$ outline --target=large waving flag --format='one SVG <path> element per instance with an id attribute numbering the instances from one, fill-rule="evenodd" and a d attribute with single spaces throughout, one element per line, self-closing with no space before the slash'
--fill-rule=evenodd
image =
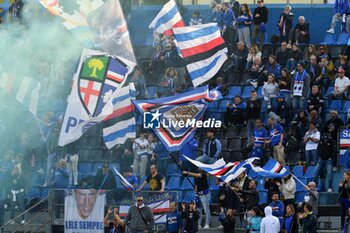
<path id="1" fill-rule="evenodd" d="M 22 104 L 24 108 L 30 112 L 36 117 L 40 93 L 41 83 L 37 80 L 32 78 L 26 77 L 20 79 L 10 75 L 4 73 L 0 80 L 0 87 L 6 91 L 9 94 L 15 95 L 16 100 Z"/>
<path id="2" fill-rule="evenodd" d="M 209 99 L 209 93 L 207 85 L 190 91 L 169 97 L 150 100 L 142 100 L 132 101 L 138 110 L 144 117 L 144 128 L 152 128 L 157 136 L 161 141 L 168 151 L 177 151 L 181 149 L 183 145 L 189 141 L 194 135 L 197 129 L 192 123 L 196 124 L 196 122 L 202 122 L 206 108 L 207 108 L 206 104 L 203 100 Z M 217 122 L 210 122 L 209 127 L 215 127 L 211 125 Z M 221 121 L 219 127 L 221 126 Z"/>
<path id="3" fill-rule="evenodd" d="M 177 41 L 177 45 L 186 63 L 186 66 L 193 84 L 195 87 L 209 80 L 216 74 L 227 59 L 227 47 L 221 35 L 220 30 L 216 23 L 205 24 L 185 27 L 173 28 L 174 34 Z"/>
<path id="4" fill-rule="evenodd" d="M 112 167 L 114 172 L 116 173 L 114 174 L 117 174 L 120 179 L 121 179 L 122 183 L 124 186 L 125 187 L 129 190 L 135 190 L 135 187 L 134 189 L 133 184 L 132 186 L 124 176 L 123 178 L 123 175 L 119 173 L 115 166 L 113 165 L 110 166 Z"/>
<path id="5" fill-rule="evenodd" d="M 130 100 L 135 99 L 136 93 L 133 83 L 130 83 L 129 85 L 118 90 L 116 95 L 113 99 L 113 113 L 107 117 L 103 121 L 103 136 L 105 144 L 109 149 L 113 147 L 118 144 L 123 144 L 127 139 L 136 137 L 136 122 L 134 112 L 134 106 Z"/>
<path id="6" fill-rule="evenodd" d="M 128 60 L 121 57 L 114 57 L 98 51 L 84 49 L 80 60 L 76 74 L 74 74 L 72 91 L 68 99 L 68 103 L 60 134 L 59 145 L 63 146 L 80 138 L 85 131 L 91 126 L 100 122 L 108 116 L 113 113 L 113 98 L 118 88 L 123 86 L 128 76 L 132 71 L 136 64 Z"/>
<path id="7" fill-rule="evenodd" d="M 226 168 L 226 163 L 223 158 L 220 159 L 215 162 L 216 163 L 210 164 L 205 164 L 201 162 L 194 160 L 184 155 L 183 155 L 186 159 L 199 168 L 200 168 L 206 172 L 212 175 L 216 174 Z"/>
<path id="8" fill-rule="evenodd" d="M 175 0 L 171 0 L 166 4 L 165 4 L 161 10 L 149 26 L 149 28 L 159 33 L 167 35 L 173 35 L 172 28 L 181 27 L 185 26 L 185 24 L 183 20 L 176 4 Z"/>
<path id="9" fill-rule="evenodd" d="M 250 168 L 257 173 L 258 176 L 273 178 L 281 178 L 289 174 L 290 174 L 289 170 L 285 168 L 282 164 L 279 163 L 275 160 L 271 158 L 269 160 L 263 167 L 255 166 L 252 163 L 248 164 L 247 162 L 246 167 L 249 168 Z"/>

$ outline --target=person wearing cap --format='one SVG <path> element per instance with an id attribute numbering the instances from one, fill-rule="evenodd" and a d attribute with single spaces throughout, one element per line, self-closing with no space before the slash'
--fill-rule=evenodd
<path id="1" fill-rule="evenodd" d="M 320 132 L 317 130 L 315 122 L 310 122 L 309 125 L 309 129 L 306 133 L 304 137 L 305 148 L 306 160 L 306 166 L 314 165 L 317 163 L 318 159 L 318 149 L 317 151 L 318 144 L 320 140 Z"/>
<path id="2" fill-rule="evenodd" d="M 264 34 L 266 31 L 266 24 L 268 21 L 268 16 L 269 12 L 267 8 L 264 5 L 264 0 L 258 0 L 257 3 L 258 7 L 255 8 L 253 14 L 253 21 L 254 25 L 252 31 L 252 42 L 253 44 L 257 44 L 257 40 L 256 42 L 257 37 L 259 37 L 259 48 L 262 52 L 263 48 L 264 38 Z"/>
<path id="3" fill-rule="evenodd" d="M 326 174 L 325 186 L 324 190 L 330 192 L 332 192 L 332 170 L 336 155 L 336 143 L 332 137 L 328 132 L 326 132 L 322 134 L 318 144 L 318 151 L 319 159 L 318 159 L 314 173 L 314 181 L 318 181 L 319 176 L 321 173 Z M 325 172 L 323 171 L 326 170 Z"/>
<path id="4" fill-rule="evenodd" d="M 338 76 L 335 81 L 334 87 L 334 91 L 328 95 L 328 101 L 329 103 L 333 100 L 335 99 L 342 100 L 347 98 L 348 94 L 348 88 L 350 84 L 350 81 L 348 77 L 345 77 L 345 73 L 344 69 L 339 69 L 338 72 Z"/>
<path id="5" fill-rule="evenodd" d="M 323 86 L 325 90 L 327 90 L 331 82 L 334 78 L 334 65 L 332 61 L 332 60 L 329 59 L 329 55 L 326 54 L 326 51 L 324 54 L 320 56 L 321 61 L 320 62 L 319 64 L 321 68 L 322 79 L 321 81 Z"/>
<path id="6" fill-rule="evenodd" d="M 213 129 L 208 129 L 207 132 L 207 138 L 204 142 L 203 149 L 202 148 L 203 154 L 203 155 L 198 157 L 196 160 L 202 162 L 202 163 L 211 164 L 215 162 L 218 158 L 221 152 L 221 143 L 218 139 L 214 138 L 215 132 L 215 130 Z"/>
<path id="7" fill-rule="evenodd" d="M 305 68 L 305 64 L 303 62 L 299 62 L 297 66 L 297 71 L 294 76 L 292 82 L 291 89 L 292 87 L 291 93 L 292 91 L 292 103 L 293 111 L 296 112 L 304 108 L 304 103 L 305 99 L 307 96 L 310 86 L 310 78 L 308 74 L 304 68 Z"/>

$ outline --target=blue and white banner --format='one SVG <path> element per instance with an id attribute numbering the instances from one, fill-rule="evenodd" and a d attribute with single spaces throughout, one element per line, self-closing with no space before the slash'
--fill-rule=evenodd
<path id="1" fill-rule="evenodd" d="M 103 221 L 104 217 L 105 198 L 105 194 L 97 190 L 93 189 L 78 189 L 74 190 L 70 189 L 65 191 L 65 198 L 64 221 L 64 232 L 67 233 L 104 233 L 104 225 Z"/>
<path id="2" fill-rule="evenodd" d="M 350 129 L 346 128 L 342 128 L 340 129 L 339 142 L 339 149 L 340 155 L 344 155 L 347 149 L 350 148 Z"/>
<path id="3" fill-rule="evenodd" d="M 270 158 L 269 160 L 263 167 L 255 166 L 251 163 L 249 164 L 248 162 L 246 165 L 247 168 L 250 168 L 257 173 L 258 176 L 272 178 L 281 178 L 289 174 L 290 174 L 289 170 L 286 168 L 281 164 L 274 160 L 275 159 Z"/>

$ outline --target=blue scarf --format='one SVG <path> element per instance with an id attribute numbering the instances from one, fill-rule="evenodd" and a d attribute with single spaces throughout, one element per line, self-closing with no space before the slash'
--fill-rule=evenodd
<path id="1" fill-rule="evenodd" d="M 293 96 L 302 96 L 303 92 L 304 82 L 306 76 L 306 72 L 304 69 L 302 73 L 297 72 L 295 75 L 294 80 L 293 92 Z"/>

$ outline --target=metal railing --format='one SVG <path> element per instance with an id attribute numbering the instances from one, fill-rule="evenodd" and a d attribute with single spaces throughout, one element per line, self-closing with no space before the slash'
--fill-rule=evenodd
<path id="1" fill-rule="evenodd" d="M 6 228 L 11 225 L 11 222 L 26 216 L 26 215 L 32 211 L 37 207 L 43 203 L 48 200 L 48 197 L 43 199 L 38 202 L 22 213 L 16 216 L 15 218 L 11 219 L 5 224 L 1 227 L 0 226 L 1 233 L 3 233 Z M 34 217 L 26 221 L 25 224 L 21 225 L 11 232 L 14 233 L 21 229 L 25 228 L 26 226 L 30 224 L 35 220 L 46 213 L 50 212 L 49 211 L 48 207 L 47 209 L 43 210 L 41 214 L 33 216 Z M 44 223 L 43 225 L 45 225 Z"/>

